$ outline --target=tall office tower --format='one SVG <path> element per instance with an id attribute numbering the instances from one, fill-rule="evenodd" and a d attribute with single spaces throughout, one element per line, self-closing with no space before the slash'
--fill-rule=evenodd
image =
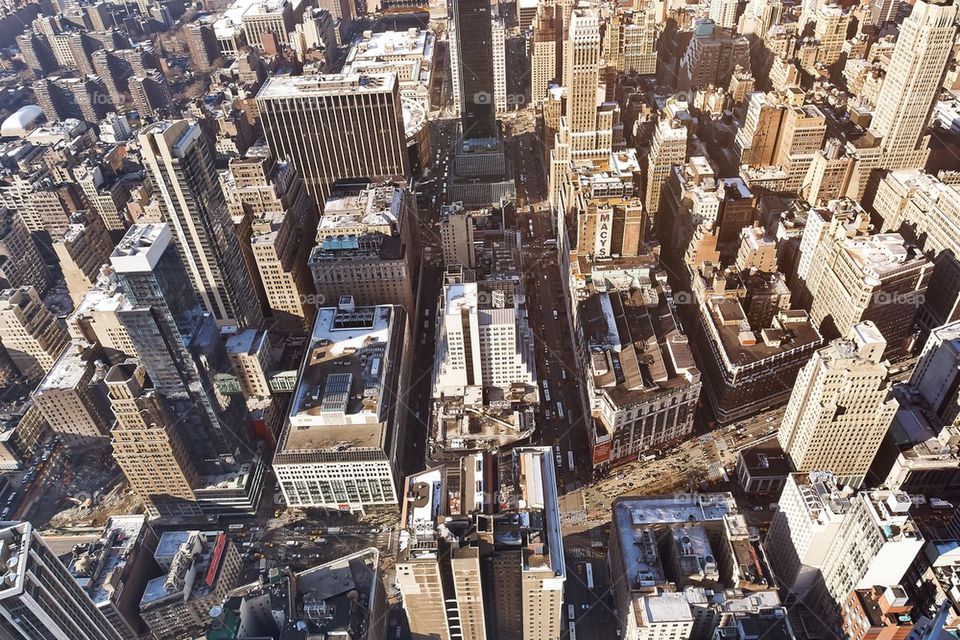
<path id="1" fill-rule="evenodd" d="M 564 53 L 564 80 L 567 91 L 565 121 L 569 131 L 570 154 L 573 158 L 589 156 L 605 157 L 611 150 L 610 142 L 599 131 L 597 94 L 600 75 L 601 36 L 599 16 L 595 8 L 579 7 L 572 11 Z"/>
<path id="2" fill-rule="evenodd" d="M 739 21 L 738 32 L 745 35 L 754 34 L 761 38 L 765 36 L 772 25 L 779 24 L 783 13 L 783 4 L 781 0 L 748 0 L 744 11 Z"/>
<path id="3" fill-rule="evenodd" d="M 535 104 L 539 101 L 546 99 L 549 84 L 558 77 L 558 64 L 562 56 L 561 44 L 562 40 L 562 27 L 557 6 L 539 3 L 530 43 L 531 51 L 531 101 Z"/>
<path id="4" fill-rule="evenodd" d="M 68 342 L 68 336 L 66 330 L 52 313 L 45 307 L 36 290 L 31 286 L 9 289 L 0 292 L 0 340 L 20 374 L 30 380 L 38 380 L 50 369 Z"/>
<path id="5" fill-rule="evenodd" d="M 27 28 L 22 35 L 16 36 L 16 44 L 25 65 L 37 76 L 44 76 L 56 72 L 59 68 L 59 64 L 46 39 L 37 35 L 32 29 Z"/>
<path id="6" fill-rule="evenodd" d="M 243 240 L 250 245 L 255 269 L 259 277 L 257 281 L 258 289 L 265 298 L 265 307 L 272 329 L 303 335 L 311 321 L 313 305 L 308 303 L 313 287 L 310 271 L 307 264 L 318 220 L 316 208 L 300 176 L 290 163 L 276 161 L 268 154 L 231 159 L 229 171 L 221 175 L 224 191 L 231 214 L 235 217 L 244 217 L 250 220 L 250 237 Z"/>
<path id="7" fill-rule="evenodd" d="M 1 209 L 0 214 L 0 283 L 4 288 L 33 287 L 41 294 L 45 294 L 51 285 L 51 275 L 40 256 L 32 236 L 18 213 L 9 209 Z"/>
<path id="8" fill-rule="evenodd" d="M 409 173 L 409 167 L 398 82 L 394 74 L 372 75 L 273 77 L 268 80 L 257 95 L 257 101 L 266 140 L 274 157 L 288 159 L 302 177 L 320 210 L 334 181 L 343 178 L 405 176 Z"/>
<path id="9" fill-rule="evenodd" d="M 494 18 L 491 27 L 494 85 L 494 101 L 497 114 L 505 113 L 511 105 L 508 105 L 505 52 L 506 48 L 505 25 L 503 18 Z"/>
<path id="10" fill-rule="evenodd" d="M 134 360 L 111 367 L 104 379 L 115 420 L 111 432 L 114 459 L 126 478 L 131 488 L 141 499 L 151 517 L 187 516 L 201 514 L 193 488 L 198 485 L 199 476 L 175 427 L 176 418 L 169 413 L 162 398 L 152 386 L 143 366 Z"/>
<path id="11" fill-rule="evenodd" d="M 454 104 L 458 107 L 461 120 L 461 138 L 466 139 L 490 139 L 499 136 L 496 120 L 495 89 L 496 80 L 494 67 L 492 14 L 490 0 L 452 0 L 452 18 L 449 23 L 450 33 L 450 56 L 453 85 Z"/>
<path id="12" fill-rule="evenodd" d="M 816 585 L 820 568 L 850 508 L 851 490 L 840 485 L 832 473 L 818 470 L 807 473 L 792 473 L 788 475 L 778 501 L 779 508 L 774 515 L 764 546 L 769 563 L 777 582 L 786 593 L 785 604 L 790 605 L 804 599 Z"/>
<path id="13" fill-rule="evenodd" d="M 870 24 L 880 27 L 887 23 L 895 20 L 901 4 L 900 0 L 871 0 L 869 4 L 869 12 L 868 16 Z"/>
<path id="14" fill-rule="evenodd" d="M 406 418 L 397 403 L 405 395 L 406 373 L 403 358 L 406 315 L 401 307 L 390 305 L 356 307 L 349 296 L 343 296 L 336 307 L 319 308 L 290 405 L 289 415 L 278 442 L 273 462 L 273 469 L 287 505 L 296 508 L 348 509 L 361 512 L 370 505 L 398 505 L 399 453 L 401 447 L 401 426 Z"/>
<path id="15" fill-rule="evenodd" d="M 624 73 L 636 73 L 642 75 L 652 75 L 656 73 L 657 57 L 656 41 L 657 37 L 657 30 L 655 12 L 651 5 L 640 9 L 618 9 L 613 16 L 604 38 L 604 58 L 607 64 Z"/>
<path id="16" fill-rule="evenodd" d="M 931 257 L 934 263 L 933 272 L 918 319 L 922 329 L 926 332 L 937 326 L 960 319 L 960 191 L 955 186 L 916 169 L 890 171 L 879 183 L 873 202 L 874 209 L 883 219 L 882 231 L 896 231 L 902 228 L 912 237 L 917 238 L 925 254 Z"/>
<path id="17" fill-rule="evenodd" d="M 850 507 L 820 567 L 824 589 L 818 603 L 811 603 L 827 616 L 825 628 L 840 628 L 833 625 L 849 595 L 855 589 L 871 588 L 877 585 L 898 585 L 903 583 L 914 560 L 927 541 L 909 512 L 913 505 L 910 497 L 905 493 L 886 490 L 875 490 L 858 494 L 850 500 Z"/>
<path id="18" fill-rule="evenodd" d="M 841 7 L 835 4 L 829 4 L 819 8 L 814 29 L 814 36 L 818 42 L 816 58 L 817 62 L 829 67 L 835 64 L 840 58 L 850 19 L 850 14 L 845 12 Z"/>
<path id="19" fill-rule="evenodd" d="M 98 387 L 105 372 L 97 360 L 95 350 L 82 343 L 70 342 L 32 394 L 34 404 L 55 433 L 62 435 L 69 444 L 84 445 L 107 437 L 112 423 L 112 416 L 106 400 Z"/>
<path id="20" fill-rule="evenodd" d="M 648 156 L 644 202 L 652 226 L 656 225 L 657 215 L 659 211 L 662 187 L 671 170 L 672 166 L 682 164 L 686 161 L 688 134 L 688 130 L 684 123 L 688 117 L 686 100 L 679 96 L 670 97 L 655 127 Z"/>
<path id="21" fill-rule="evenodd" d="M 740 4 L 739 0 L 710 0 L 708 17 L 720 28 L 730 29 L 734 29 L 738 23 Z"/>
<path id="22" fill-rule="evenodd" d="M 466 269 L 474 268 L 476 260 L 474 241 L 475 220 L 472 212 L 466 211 L 460 202 L 441 206 L 440 234 L 441 244 L 445 265 L 459 265 Z"/>
<path id="23" fill-rule="evenodd" d="M 801 0 L 801 11 L 798 22 L 797 29 L 798 34 L 809 33 L 808 29 L 808 25 L 816 21 L 816 17 L 818 12 L 821 7 L 829 3 L 830 0 Z"/>
<path id="24" fill-rule="evenodd" d="M 948 0 L 917 0 L 909 17 L 902 24 L 878 99 L 876 111 L 869 130 L 880 138 L 883 155 L 882 166 L 889 169 L 923 166 L 929 153 L 928 142 L 924 134 L 929 124 L 934 103 L 939 93 L 955 38 L 958 5 Z"/>
<path id="25" fill-rule="evenodd" d="M 205 321 L 201 316 L 201 307 L 173 242 L 170 226 L 166 224 L 132 225 L 111 256 L 111 264 L 120 289 L 129 303 L 117 309 L 117 314 L 153 384 L 161 394 L 189 410 L 189 418 L 203 444 L 197 451 L 206 450 L 214 457 L 225 450 L 226 437 L 222 432 L 222 426 L 209 394 L 203 373 L 188 351 L 186 337 L 201 333 Z M 207 366 L 213 368 L 213 362 L 208 359 Z"/>
<path id="26" fill-rule="evenodd" d="M 482 281 L 447 284 L 442 291 L 439 314 L 441 323 L 434 377 L 434 398 L 454 395 L 465 387 L 496 387 L 507 389 L 514 384 L 533 384 L 537 381 L 533 357 L 533 334 L 522 311 L 520 293 L 510 281 Z"/>
<path id="27" fill-rule="evenodd" d="M 187 40 L 187 48 L 190 52 L 190 59 L 199 71 L 204 71 L 211 68 L 215 60 L 220 57 L 220 49 L 217 45 L 217 37 L 212 24 L 195 23 L 187 26 L 186 32 Z"/>
<path id="28" fill-rule="evenodd" d="M 188 395 L 187 386 L 194 378 L 190 358 L 185 349 L 183 336 L 190 335 L 195 330 L 201 311 L 198 299 L 171 237 L 170 225 L 164 224 L 132 225 L 109 258 L 120 290 L 130 304 L 118 306 L 117 313 L 133 345 L 136 355 L 143 363 L 154 385 L 160 392 L 169 397 L 180 397 Z"/>
<path id="29" fill-rule="evenodd" d="M 712 20 L 697 20 L 693 28 L 693 36 L 681 60 L 678 75 L 678 88 L 682 91 L 704 88 L 710 85 L 719 86 L 727 86 L 737 65 L 745 69 L 750 69 L 750 45 L 745 37 L 731 34 L 729 30 L 718 29 Z"/>
<path id="30" fill-rule="evenodd" d="M 134 107 L 144 116 L 154 117 L 166 114 L 170 110 L 172 103 L 172 97 L 166 81 L 160 72 L 149 69 L 145 75 L 134 75 L 129 78 L 128 85 Z"/>
<path id="31" fill-rule="evenodd" d="M 139 136 L 144 162 L 154 184 L 159 189 L 161 210 L 175 233 L 174 237 L 185 266 L 200 300 L 219 325 L 238 324 L 248 327 L 258 327 L 262 322 L 262 314 L 259 301 L 214 169 L 212 151 L 196 122 L 181 120 L 151 125 Z"/>
<path id="32" fill-rule="evenodd" d="M 887 341 L 887 357 L 897 358 L 908 352 L 914 331 L 919 309 L 933 270 L 933 265 L 914 247 L 908 244 L 900 234 L 864 234 L 853 228 L 845 228 L 840 221 L 831 220 L 828 229 L 810 256 L 810 268 L 806 281 L 812 300 L 809 313 L 827 339 L 846 335 L 855 324 L 869 320 L 877 326 Z M 807 265 L 803 247 L 801 242 L 801 260 Z"/>
<path id="33" fill-rule="evenodd" d="M 76 307 L 79 303 L 97 281 L 102 266 L 108 263 L 113 244 L 100 216 L 92 211 L 78 211 L 71 214 L 71 225 L 53 244 L 68 291 Z"/>
<path id="34" fill-rule="evenodd" d="M 9 523 L 0 530 L 0 558 L 3 562 L 5 590 L 0 591 L 0 628 L 5 636 L 12 639 L 69 638 L 76 640 L 123 640 L 129 637 L 117 629 L 97 607 L 30 523 L 23 522 L 15 524 Z"/>
<path id="35" fill-rule="evenodd" d="M 377 184 L 359 183 L 341 183 L 334 186 L 316 230 L 317 244 L 310 253 L 309 263 L 319 304 L 333 304 L 343 295 L 352 296 L 356 305 L 365 306 L 388 304 L 402 305 L 412 316 L 415 302 L 414 287 L 419 260 L 416 247 L 417 209 L 415 197 L 405 185 L 386 182 Z"/>
<path id="36" fill-rule="evenodd" d="M 930 334 L 915 367 L 909 383 L 910 388 L 939 419 L 944 425 L 955 424 L 960 413 L 960 369 L 957 365 L 960 360 L 960 321 L 934 328 Z"/>
<path id="37" fill-rule="evenodd" d="M 787 406 L 778 436 L 779 443 L 798 471 L 829 469 L 844 483 L 856 487 L 860 486 L 899 405 L 890 394 L 892 382 L 889 377 L 889 362 L 882 360 L 887 341 L 872 322 L 861 322 L 852 327 L 847 337 L 835 340 L 815 353 L 809 363 L 801 370 Z"/>
<path id="38" fill-rule="evenodd" d="M 563 592 L 566 570 L 563 559 L 554 467 L 548 447 L 518 447 L 498 457 L 474 453 L 446 466 L 431 468 L 407 478 L 402 516 L 401 546 L 397 564 L 397 580 L 414 638 L 481 640 L 492 637 L 514 640 L 545 640 L 559 637 Z M 510 496 L 505 500 L 497 500 L 495 496 Z"/>

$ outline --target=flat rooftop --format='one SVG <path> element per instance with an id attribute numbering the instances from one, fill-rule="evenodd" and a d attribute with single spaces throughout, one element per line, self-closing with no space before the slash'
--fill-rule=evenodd
<path id="1" fill-rule="evenodd" d="M 37 388 L 35 393 L 41 393 L 54 390 L 64 390 L 75 389 L 80 383 L 87 371 L 93 365 L 90 361 L 91 354 L 86 350 L 82 350 L 80 342 L 72 341 L 64 349 L 50 370 L 43 379 Z"/>
<path id="2" fill-rule="evenodd" d="M 301 98 L 328 95 L 351 95 L 367 93 L 379 93 L 392 92 L 398 83 L 395 73 L 362 75 L 358 74 L 318 74 L 303 76 L 273 76 L 266 81 L 257 95 L 257 99 L 292 98 Z"/>
<path id="3" fill-rule="evenodd" d="M 141 533 L 146 525 L 146 516 L 142 515 L 111 516 L 99 539 L 94 541 L 81 543 L 74 546 L 71 559 L 67 567 L 78 583 L 88 594 L 96 605 L 110 600 L 115 591 L 115 584 L 120 581 L 130 555 L 137 551 L 137 545 Z"/>
<path id="4" fill-rule="evenodd" d="M 884 278 L 901 271 L 913 265 L 918 266 L 927 262 L 926 258 L 916 250 L 898 233 L 886 233 L 863 237 L 849 238 L 844 241 L 843 246 L 848 255 L 862 272 L 865 283 L 872 286 L 879 286 Z"/>
<path id="5" fill-rule="evenodd" d="M 397 322 L 403 322 L 398 316 L 398 308 L 391 305 L 371 307 L 353 307 L 351 300 L 347 306 L 319 308 L 290 406 L 289 421 L 277 450 L 285 452 L 357 447 L 364 448 L 381 446 L 387 409 L 384 403 L 386 374 L 388 369 L 399 364 L 389 361 Z"/>

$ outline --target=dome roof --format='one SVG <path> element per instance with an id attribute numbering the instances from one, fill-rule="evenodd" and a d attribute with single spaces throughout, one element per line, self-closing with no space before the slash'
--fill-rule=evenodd
<path id="1" fill-rule="evenodd" d="M 29 131 L 38 120 L 43 117 L 43 111 L 38 105 L 28 105 L 21 108 L 4 120 L 0 128 L 0 136 L 8 137 L 19 136 Z"/>

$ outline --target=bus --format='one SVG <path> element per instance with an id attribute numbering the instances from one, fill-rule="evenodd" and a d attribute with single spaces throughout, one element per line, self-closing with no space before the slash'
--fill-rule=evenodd
<path id="1" fill-rule="evenodd" d="M 570 624 L 569 633 L 569 640 L 576 640 L 575 622 L 571 622 Z"/>
<path id="2" fill-rule="evenodd" d="M 568 467 L 570 471 L 574 471 L 575 467 L 574 462 L 574 457 L 573 452 L 572 450 L 568 450 L 567 456 L 568 460 Z"/>
<path id="3" fill-rule="evenodd" d="M 550 396 L 548 388 L 548 382 L 545 377 L 542 381 L 543 394 L 545 403 L 550 403 Z"/>
<path id="4" fill-rule="evenodd" d="M 230 524 L 228 527 L 228 531 L 233 532 L 238 532 L 243 531 L 244 527 L 244 524 L 240 523 L 236 523 L 234 524 Z"/>
<path id="5" fill-rule="evenodd" d="M 565 416 L 563 407 L 562 403 L 558 401 L 556 404 L 557 410 L 558 415 L 561 420 L 565 419 Z"/>
<path id="6" fill-rule="evenodd" d="M 571 621 L 575 619 L 575 606 L 572 604 L 568 604 L 568 617 Z"/>
<path id="7" fill-rule="evenodd" d="M 591 562 L 587 562 L 585 566 L 586 568 L 586 572 L 587 586 L 590 590 L 594 588 L 594 584 L 592 564 Z"/>

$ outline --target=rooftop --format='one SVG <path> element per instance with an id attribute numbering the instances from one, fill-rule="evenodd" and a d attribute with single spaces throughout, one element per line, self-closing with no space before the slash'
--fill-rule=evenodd
<path id="1" fill-rule="evenodd" d="M 899 233 L 884 233 L 864 237 L 848 238 L 844 241 L 844 249 L 857 266 L 862 271 L 864 282 L 871 286 L 879 286 L 884 278 L 910 267 L 922 265 L 927 262 L 926 258 L 916 249 L 909 245 Z"/>
<path id="2" fill-rule="evenodd" d="M 635 497 L 618 498 L 614 501 L 612 518 L 616 537 L 624 559 L 627 580 L 632 589 L 652 587 L 665 581 L 658 543 L 653 527 L 657 525 L 686 524 L 711 521 L 718 522 L 725 516 L 736 512 L 736 503 L 731 493 L 709 493 L 705 494 L 679 494 L 667 496 Z"/>
<path id="3" fill-rule="evenodd" d="M 290 406 L 289 423 L 284 432 L 278 450 L 282 452 L 307 451 L 322 449 L 367 448 L 381 446 L 388 407 L 385 402 L 387 371 L 398 364 L 390 361 L 396 346 L 393 342 L 402 334 L 402 320 L 398 307 L 387 305 L 372 307 L 354 307 L 352 298 L 345 297 L 339 306 L 319 309 L 299 373 L 297 385 Z"/>
<path id="4" fill-rule="evenodd" d="M 155 266 L 171 241 L 172 237 L 170 226 L 165 223 L 133 224 L 127 231 L 111 255 L 111 263 L 115 271 L 119 273 L 131 273 L 151 271 Z"/>
<path id="5" fill-rule="evenodd" d="M 99 539 L 91 543 L 78 544 L 73 548 L 72 557 L 67 567 L 78 583 L 88 594 L 96 605 L 111 599 L 123 585 L 128 560 L 138 551 L 141 533 L 148 526 L 144 515 L 124 515 L 110 517 Z"/>
<path id="6" fill-rule="evenodd" d="M 367 93 L 381 93 L 393 91 L 397 84 L 397 78 L 394 73 L 361 75 L 357 74 L 318 74 L 306 76 L 272 76 L 264 84 L 257 95 L 257 99 L 299 98 L 327 95 L 353 95 Z"/>
<path id="7" fill-rule="evenodd" d="M 693 622 L 693 616 L 685 594 L 668 592 L 656 595 L 643 597 L 643 617 L 649 624 L 659 624 Z"/>
<path id="8" fill-rule="evenodd" d="M 141 610 L 160 605 L 172 600 L 181 600 L 186 601 L 206 595 L 215 587 L 226 547 L 231 544 L 224 531 L 203 532 L 195 531 L 168 531 L 161 535 L 154 557 L 166 574 L 150 580 L 147 584 L 140 603 Z"/>
<path id="9" fill-rule="evenodd" d="M 84 349 L 80 342 L 72 341 L 64 349 L 50 370 L 37 388 L 35 393 L 41 394 L 53 390 L 66 390 L 75 389 L 80 383 L 90 368 L 94 366 L 91 361 L 93 355 L 92 350 Z"/>
<path id="10" fill-rule="evenodd" d="M 700 377 L 685 336 L 681 332 L 669 304 L 656 288 L 647 287 L 623 291 L 617 290 L 600 291 L 580 303 L 580 316 L 591 357 L 591 371 L 596 391 L 606 393 L 614 403 L 622 406 L 663 390 L 697 382 Z"/>

